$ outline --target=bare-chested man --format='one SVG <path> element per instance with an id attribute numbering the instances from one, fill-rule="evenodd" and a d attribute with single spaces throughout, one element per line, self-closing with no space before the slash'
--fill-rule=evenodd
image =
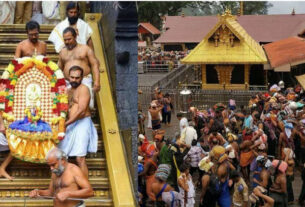
<path id="1" fill-rule="evenodd" d="M 287 164 L 285 161 L 279 160 L 273 160 L 272 163 L 273 169 L 275 170 L 274 175 L 274 182 L 272 186 L 270 188 L 270 197 L 272 197 L 274 199 L 275 203 L 274 202 L 274 207 L 283 207 L 288 206 L 287 186 L 286 173 L 285 173 L 287 169 Z"/>
<path id="2" fill-rule="evenodd" d="M 89 107 L 90 95 L 89 89 L 86 85 L 82 84 L 83 70 L 81 67 L 74 65 L 69 70 L 69 81 L 72 88 L 69 91 L 69 114 L 68 119 L 65 124 L 67 125 L 66 131 L 66 135 L 64 139 L 59 143 L 58 147 L 64 151 L 68 156 L 76 156 L 77 163 L 85 175 L 88 178 L 88 169 L 86 163 L 85 157 L 89 151 L 95 153 L 97 150 L 97 142 L 98 138 L 96 129 L 94 126 L 92 121 Z"/>
<path id="3" fill-rule="evenodd" d="M 68 162 L 65 153 L 61 150 L 57 148 L 52 148 L 48 153 L 46 157 L 47 163 L 49 165 L 52 172 L 51 181 L 48 189 L 44 190 L 36 189 L 30 192 L 29 196 L 33 198 L 40 197 L 53 197 L 54 201 L 54 207 L 73 207 L 77 206 L 80 207 L 84 206 L 82 199 L 88 198 L 94 195 L 93 189 L 85 176 L 79 167 L 73 164 Z M 80 200 L 74 200 L 78 198 Z"/>
<path id="4" fill-rule="evenodd" d="M 46 51 L 47 47 L 46 43 L 44 41 L 40 41 L 39 39 L 40 25 L 35 21 L 29 21 L 26 25 L 26 30 L 28 37 L 28 39 L 24 40 L 18 44 L 15 53 L 15 58 L 20 58 L 26 56 L 32 57 L 34 55 L 46 55 Z"/>
<path id="5" fill-rule="evenodd" d="M 76 31 L 71 27 L 67 27 L 63 32 L 63 36 L 65 44 L 65 48 L 62 49 L 59 55 L 58 66 L 63 70 L 66 80 L 69 76 L 69 69 L 73 66 L 80 66 L 83 70 L 83 79 L 82 84 L 85 84 L 90 90 L 91 97 L 90 104 L 90 108 L 93 108 L 94 101 L 93 98 L 93 92 L 98 92 L 100 89 L 100 78 L 98 62 L 91 48 L 87 45 L 78 44 L 76 40 L 76 35 L 77 37 Z M 93 82 L 91 72 L 93 75 L 94 80 Z M 93 83 L 93 89 L 92 86 L 92 81 Z"/>
<path id="6" fill-rule="evenodd" d="M 163 107 L 164 106 L 158 106 L 154 101 L 153 103 L 152 101 L 151 106 L 148 111 L 148 115 L 149 119 L 148 128 L 151 128 L 154 130 L 157 130 L 161 128 L 161 125 L 160 114 Z M 151 127 L 150 126 L 151 123 Z M 151 119 L 151 122 L 150 121 Z"/>
<path id="7" fill-rule="evenodd" d="M 144 165 L 144 169 L 143 172 L 139 173 L 138 177 L 139 176 L 145 176 L 146 186 L 146 192 L 148 196 L 151 200 L 154 200 L 155 198 L 154 194 L 152 192 L 152 188 L 151 190 L 152 185 L 155 181 L 155 173 L 158 167 L 158 165 L 157 165 L 159 153 L 156 151 L 155 151 L 152 157 L 147 159 Z"/>
<path id="8" fill-rule="evenodd" d="M 260 156 L 257 157 L 256 160 L 258 167 L 262 168 L 262 169 L 259 173 L 258 179 L 253 176 L 253 183 L 255 183 L 262 187 L 268 191 L 271 183 L 270 176 L 270 171 L 269 173 L 268 169 L 271 165 L 270 159 L 269 161 L 265 156 L 260 155 Z"/>
<path id="9" fill-rule="evenodd" d="M 46 43 L 38 39 L 39 37 L 40 25 L 35 21 L 29 21 L 26 25 L 26 30 L 28 37 L 28 39 L 24 40 L 18 44 L 15 53 L 15 58 L 20 58 L 26 56 L 32 57 L 34 55 L 46 55 Z M 6 172 L 6 168 L 13 158 L 13 156 L 9 153 L 8 155 L 2 163 L 0 167 L 0 177 L 4 177 L 10 180 L 14 179 Z M 4 150 L 8 150 L 8 147 L 6 139 L 4 135 L 5 131 L 5 129 L 3 121 L 2 116 L 0 116 L 0 151 Z"/>

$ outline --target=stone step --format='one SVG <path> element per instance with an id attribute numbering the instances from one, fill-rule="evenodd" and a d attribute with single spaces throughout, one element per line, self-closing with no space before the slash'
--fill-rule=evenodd
<path id="1" fill-rule="evenodd" d="M 13 198 L 15 199 L 7 198 L 2 198 L 0 201 L 0 206 L 3 207 L 25 207 L 23 206 L 32 207 L 53 207 L 53 202 L 52 200 L 40 199 L 33 199 L 27 198 L 26 200 L 23 198 Z M 87 207 L 104 207 L 113 206 L 113 203 L 111 199 L 107 198 L 94 197 L 92 198 L 84 200 Z"/>
<path id="2" fill-rule="evenodd" d="M 7 42 L 5 43 L 9 42 L 11 43 L 15 42 L 19 43 L 19 42 L 28 38 L 28 37 L 26 33 L 0 33 L 0 42 L 2 43 Z M 42 40 L 47 42 L 49 43 L 51 43 L 47 41 L 49 36 L 49 34 L 39 34 L 39 40 Z"/>
<path id="3" fill-rule="evenodd" d="M 7 54 L 12 53 L 10 54 L 15 54 L 15 51 L 18 43 L 1 43 L 0 45 L 0 49 L 1 53 L 5 53 Z M 53 44 L 47 44 L 47 52 L 48 56 L 50 54 L 57 54 L 56 52 Z"/>
<path id="4" fill-rule="evenodd" d="M 32 170 L 41 169 L 49 169 L 49 166 L 46 164 L 38 164 L 34 163 L 26 162 L 16 159 L 15 159 L 10 163 L 9 168 L 20 169 L 28 169 Z M 90 169 L 106 169 L 106 159 L 104 158 L 87 158 L 86 161 L 87 164 Z M 69 158 L 69 162 L 76 164 L 76 159 L 74 158 Z M 0 158 L 0 162 L 1 164 L 4 159 L 5 158 Z"/>
<path id="5" fill-rule="evenodd" d="M 26 189 L 28 190 L 21 189 L 17 188 L 19 189 L 15 189 L 7 190 L 9 189 L 1 190 L 0 191 L 0 200 L 9 198 L 13 200 L 17 199 L 18 198 L 23 198 L 28 197 L 31 190 L 34 190 L 32 189 Z M 93 189 L 94 193 L 94 196 L 100 198 L 111 198 L 111 196 L 109 190 L 110 189 Z"/>
<path id="6" fill-rule="evenodd" d="M 46 189 L 49 185 L 51 173 L 49 167 L 45 164 L 37 164 L 29 163 L 14 159 L 7 169 L 10 174 L 16 178 L 12 181 L 0 178 L 0 206 L 3 207 L 25 206 L 46 207 L 53 206 L 53 200 L 33 199 L 28 198 L 29 192 L 35 188 Z M 113 206 L 113 202 L 111 198 L 111 188 L 108 177 L 107 166 L 107 162 L 105 158 L 104 147 L 101 129 L 97 109 L 91 114 L 99 135 L 98 148 L 98 153 L 91 153 L 86 156 L 86 160 L 89 171 L 89 180 L 94 190 L 95 197 L 85 200 L 86 206 L 98 207 L 105 206 Z M 7 67 L 8 63 L 13 59 L 16 47 L 19 42 L 28 38 L 25 29 L 25 24 L 15 25 L 0 25 L 0 74 L 2 74 L 3 70 Z M 50 42 L 47 41 L 50 33 L 54 27 L 54 25 L 41 25 L 39 39 L 47 42 L 47 52 L 48 56 L 52 61 L 57 62 L 58 58 L 58 54 L 55 52 L 54 45 Z M 0 163 L 2 162 L 7 153 L 0 152 Z M 69 158 L 69 162 L 76 163 L 75 158 Z"/>
<path id="7" fill-rule="evenodd" d="M 88 153 L 86 157 L 86 159 L 95 158 L 104 158 L 105 156 L 105 154 L 103 154 L 103 148 L 102 151 L 98 151 L 97 153 Z M 0 158 L 3 159 L 6 157 L 7 157 L 8 153 L 8 151 L 4 151 L 0 152 Z M 70 157 L 69 160 L 74 158 Z"/>
<path id="8" fill-rule="evenodd" d="M 44 189 L 48 188 L 50 182 L 50 178 L 34 178 L 36 177 L 29 178 L 25 178 L 19 177 L 21 178 L 16 178 L 12 181 L 2 178 L 0 180 L 0 192 L 11 190 L 25 191 L 29 191 L 34 189 L 36 188 L 40 189 Z M 89 177 L 89 181 L 91 185 L 94 190 L 109 190 L 110 184 L 109 186 L 109 181 L 107 177 L 101 177 L 95 178 Z M 2 196 L 3 198 L 3 194 L 1 194 Z"/>
<path id="9" fill-rule="evenodd" d="M 22 33 L 26 34 L 25 25 L 26 24 L 0 24 L 0 32 L 3 33 Z M 40 34 L 43 33 L 51 33 L 51 32 L 55 26 L 53 25 L 40 25 Z"/>
<path id="10" fill-rule="evenodd" d="M 48 178 L 51 176 L 51 172 L 49 166 L 46 164 L 38 164 L 26 162 L 16 159 L 14 159 L 7 168 L 8 173 L 12 176 L 16 178 L 21 177 L 31 177 L 44 178 Z M 107 166 L 105 158 L 87 158 L 86 161 L 89 171 L 89 176 L 92 177 L 106 177 L 107 175 Z M 75 159 L 69 158 L 69 162 L 76 164 L 76 160 Z M 3 158 L 0 158 L 0 164 L 3 160 Z"/>

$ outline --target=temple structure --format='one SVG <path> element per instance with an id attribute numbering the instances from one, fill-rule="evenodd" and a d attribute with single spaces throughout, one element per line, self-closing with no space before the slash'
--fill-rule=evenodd
<path id="1" fill-rule="evenodd" d="M 183 59 L 180 61 L 184 64 L 195 64 L 201 66 L 202 74 L 202 89 L 210 89 L 247 90 L 250 84 L 253 85 L 262 85 L 266 84 L 266 75 L 263 69 L 265 64 L 267 64 L 267 58 L 263 49 L 257 41 L 251 37 L 243 27 L 236 21 L 236 17 L 232 15 L 228 9 L 223 15 L 219 16 L 219 20 L 205 36 L 201 42 Z"/>

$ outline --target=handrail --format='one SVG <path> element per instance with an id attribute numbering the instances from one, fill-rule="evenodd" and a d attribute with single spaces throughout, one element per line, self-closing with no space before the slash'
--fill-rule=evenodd
<path id="1" fill-rule="evenodd" d="M 129 172 L 122 137 L 121 139 L 113 98 L 112 96 L 108 74 L 108 70 L 105 70 L 100 73 L 101 90 L 96 95 L 98 108 L 104 143 L 107 162 L 108 173 L 110 182 L 113 201 L 115 207 L 132 207 L 136 206 L 133 190 L 131 174 Z M 100 68 L 106 69 L 107 66 L 104 53 L 104 48 L 102 42 L 98 25 L 102 17 L 102 13 L 85 13 L 85 19 L 92 29 L 93 33 L 91 37 L 94 44 L 94 48 L 95 54 L 100 63 Z"/>

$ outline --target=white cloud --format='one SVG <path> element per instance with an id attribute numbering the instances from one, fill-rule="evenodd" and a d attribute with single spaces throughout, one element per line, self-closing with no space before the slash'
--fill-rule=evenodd
<path id="1" fill-rule="evenodd" d="M 268 13 L 269 14 L 291 14 L 291 13 L 294 8 L 296 14 L 301 14 L 305 13 L 305 1 L 271 1 L 269 2 L 273 4 L 273 7 L 269 8 Z"/>

